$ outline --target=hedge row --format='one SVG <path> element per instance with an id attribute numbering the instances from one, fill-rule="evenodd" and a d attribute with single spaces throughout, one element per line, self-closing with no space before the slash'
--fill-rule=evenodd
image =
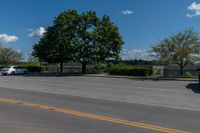
<path id="1" fill-rule="evenodd" d="M 42 66 L 37 65 L 23 64 L 24 65 L 19 65 L 19 66 L 27 69 L 29 73 L 30 72 L 40 72 L 44 70 L 44 67 Z"/>
<path id="2" fill-rule="evenodd" d="M 135 76 L 149 76 L 153 74 L 153 70 L 149 68 L 139 67 L 135 67 L 128 65 L 115 65 L 111 67 L 110 74 L 113 75 L 120 75 Z"/>

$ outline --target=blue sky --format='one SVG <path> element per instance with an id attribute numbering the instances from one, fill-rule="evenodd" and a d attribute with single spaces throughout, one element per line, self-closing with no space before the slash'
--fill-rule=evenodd
<path id="1" fill-rule="evenodd" d="M 104 14 L 110 16 L 112 21 L 119 27 L 121 34 L 125 43 L 123 48 L 122 57 L 125 58 L 146 58 L 147 54 L 146 53 L 150 46 L 156 43 L 164 38 L 174 34 L 187 28 L 193 28 L 195 31 L 200 32 L 200 0 L 92 0 L 24 0 L 1 0 L 0 9 L 0 43 L 12 47 L 17 50 L 21 50 L 27 58 L 32 49 L 32 45 L 37 42 L 42 34 L 45 30 L 45 28 L 51 25 L 54 18 L 61 12 L 70 9 L 75 9 L 81 12 L 87 11 L 89 10 L 96 11 L 98 16 L 100 17 Z"/>

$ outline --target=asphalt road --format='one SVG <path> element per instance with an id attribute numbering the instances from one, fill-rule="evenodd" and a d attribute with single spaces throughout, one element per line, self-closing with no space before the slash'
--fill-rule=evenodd
<path id="1" fill-rule="evenodd" d="M 81 77 L 77 76 L 61 77 L 44 77 L 2 76 L 0 78 L 0 127 L 1 133 L 69 133 L 133 133 L 160 132 L 168 132 L 181 131 L 198 133 L 200 129 L 199 125 L 200 121 L 200 113 L 199 109 L 200 101 L 198 89 L 198 85 L 194 82 L 192 83 L 184 81 L 161 81 L 121 79 Z"/>

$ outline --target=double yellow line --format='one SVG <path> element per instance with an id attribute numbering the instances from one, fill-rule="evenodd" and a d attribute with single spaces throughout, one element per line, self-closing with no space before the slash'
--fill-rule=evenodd
<path id="1" fill-rule="evenodd" d="M 163 127 L 149 124 L 147 124 L 139 122 L 130 121 L 116 118 L 104 116 L 92 114 L 81 112 L 73 110 L 60 108 L 49 106 L 33 103 L 20 101 L 12 99 L 2 98 L 0 98 L 0 102 L 5 103 L 17 104 L 17 105 L 29 107 L 41 109 L 46 110 L 50 110 L 56 112 L 58 112 L 70 115 L 87 118 L 92 119 L 93 119 L 110 122 L 124 125 L 128 126 L 132 126 L 134 127 L 146 129 L 156 131 L 167 133 L 190 133 L 190 132 L 179 130 L 168 128 Z"/>

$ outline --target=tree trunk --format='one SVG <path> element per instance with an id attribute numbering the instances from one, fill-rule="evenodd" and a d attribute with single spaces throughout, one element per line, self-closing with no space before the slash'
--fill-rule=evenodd
<path id="1" fill-rule="evenodd" d="M 183 68 L 184 67 L 180 66 L 180 73 L 182 77 L 183 75 Z"/>
<path id="2" fill-rule="evenodd" d="M 86 67 L 87 63 L 83 62 L 82 65 L 82 74 L 85 74 L 86 72 Z"/>
<path id="3" fill-rule="evenodd" d="M 58 63 L 56 64 L 57 70 L 57 72 L 60 72 L 60 64 Z"/>
<path id="4" fill-rule="evenodd" d="M 61 62 L 60 65 L 60 73 L 63 73 L 63 62 Z"/>
<path id="5" fill-rule="evenodd" d="M 107 66 L 106 67 L 106 72 L 108 72 L 109 73 L 111 69 L 111 63 L 110 65 L 109 61 L 106 61 Z"/>

